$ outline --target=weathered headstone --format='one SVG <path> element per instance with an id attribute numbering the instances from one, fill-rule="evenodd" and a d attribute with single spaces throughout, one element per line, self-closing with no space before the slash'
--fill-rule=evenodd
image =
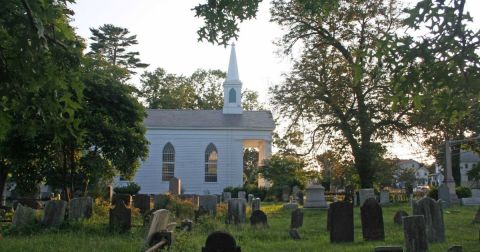
<path id="1" fill-rule="evenodd" d="M 361 208 L 361 218 L 363 238 L 365 241 L 384 240 L 384 228 L 382 208 L 374 198 L 368 198 L 364 203 Z"/>
<path id="2" fill-rule="evenodd" d="M 290 195 L 291 191 L 290 187 L 288 186 L 284 186 L 282 189 L 282 201 L 284 202 L 288 202 L 289 200 Z"/>
<path id="3" fill-rule="evenodd" d="M 298 204 L 296 203 L 287 203 L 283 204 L 283 209 L 290 210 L 294 210 L 298 208 Z"/>
<path id="4" fill-rule="evenodd" d="M 422 215 L 414 215 L 412 216 L 408 216 L 403 218 L 404 239 L 405 245 L 405 252 L 423 252 L 428 251 L 428 245 L 426 231 L 425 220 Z"/>
<path id="5" fill-rule="evenodd" d="M 69 219 L 87 219 L 91 217 L 93 212 L 93 199 L 90 197 L 82 197 L 78 198 L 75 198 L 70 201 L 68 207 Z"/>
<path id="6" fill-rule="evenodd" d="M 251 207 L 252 211 L 259 210 L 260 210 L 261 202 L 260 198 L 256 198 L 252 200 Z"/>
<path id="7" fill-rule="evenodd" d="M 306 208 L 328 208 L 328 205 L 325 199 L 325 195 L 324 194 L 325 190 L 323 186 L 316 184 L 311 184 L 313 185 L 309 185 L 306 189 L 306 200 L 304 204 L 305 209 Z"/>
<path id="8" fill-rule="evenodd" d="M 237 195 L 238 197 L 236 198 L 242 199 L 246 199 L 246 192 L 244 191 L 238 191 Z"/>
<path id="9" fill-rule="evenodd" d="M 126 231 L 130 230 L 131 226 L 131 209 L 126 206 L 123 201 L 124 200 L 118 200 L 115 205 L 114 208 L 109 209 L 109 224 L 110 230 Z"/>
<path id="10" fill-rule="evenodd" d="M 163 194 L 157 194 L 153 196 L 154 202 L 154 209 L 163 209 L 165 208 L 167 203 L 168 203 L 168 196 Z"/>
<path id="11" fill-rule="evenodd" d="M 206 242 L 205 247 L 202 248 L 202 252 L 241 252 L 241 248 L 237 245 L 235 240 L 233 236 L 232 237 L 229 233 L 222 231 L 215 231 L 208 236 Z"/>
<path id="12" fill-rule="evenodd" d="M 403 252 L 403 247 L 401 246 L 378 246 L 380 247 L 375 247 L 374 252 Z"/>
<path id="13" fill-rule="evenodd" d="M 336 202 L 331 204 L 329 209 L 330 235 L 330 242 L 334 243 L 341 242 L 354 242 L 354 234 L 353 211 L 353 205 L 348 202 Z"/>
<path id="14" fill-rule="evenodd" d="M 231 196 L 231 192 L 223 192 L 222 194 L 223 202 L 228 202 L 228 199 L 229 201 L 232 197 Z"/>
<path id="15" fill-rule="evenodd" d="M 24 206 L 20 204 L 18 204 L 13 216 L 11 228 L 15 230 L 22 230 L 33 224 L 35 221 L 35 210 L 27 206 Z"/>
<path id="16" fill-rule="evenodd" d="M 420 215 L 424 216 L 426 228 L 427 237 L 429 242 L 445 242 L 445 229 L 444 225 L 443 212 L 441 203 L 434 200 L 430 198 L 426 197 L 417 202 L 412 202 L 413 210 L 413 215 Z"/>
<path id="17" fill-rule="evenodd" d="M 403 221 L 402 218 L 408 216 L 408 213 L 402 210 L 401 211 L 397 211 L 394 216 L 394 224 L 401 225 L 402 225 Z"/>
<path id="18" fill-rule="evenodd" d="M 217 209 L 217 196 L 215 195 L 202 195 L 200 196 L 199 197 L 199 206 L 204 208 L 203 209 L 210 215 L 216 215 Z"/>
<path id="19" fill-rule="evenodd" d="M 262 211 L 260 210 L 257 210 L 253 211 L 250 218 L 250 222 L 252 227 L 261 228 L 267 227 L 268 226 L 268 222 L 266 214 Z"/>
<path id="20" fill-rule="evenodd" d="M 293 211 L 292 210 L 291 217 L 291 223 L 290 228 L 292 229 L 296 229 L 302 227 L 303 223 L 303 218 L 304 214 L 302 210 L 301 209 L 297 209 Z"/>
<path id="21" fill-rule="evenodd" d="M 449 247 L 447 251 L 448 252 L 463 252 L 463 247 L 459 245 L 454 245 L 450 247 Z"/>
<path id="22" fill-rule="evenodd" d="M 153 244 L 152 239 L 154 239 L 155 234 L 163 231 L 167 231 L 167 228 L 169 223 L 170 213 L 168 210 L 164 209 L 160 209 L 155 211 L 152 216 L 149 229 L 145 239 L 145 246 L 150 248 Z"/>
<path id="23" fill-rule="evenodd" d="M 438 199 L 442 201 L 444 207 L 449 207 L 451 203 L 450 200 L 450 194 L 448 186 L 444 183 L 445 184 L 441 184 L 438 188 Z"/>
<path id="24" fill-rule="evenodd" d="M 245 199 L 237 198 L 233 198 L 235 199 L 230 199 L 228 202 L 228 206 L 226 218 L 226 224 L 238 224 L 245 223 L 246 219 L 246 201 Z"/>
<path id="25" fill-rule="evenodd" d="M 365 201 L 369 198 L 375 198 L 374 189 L 372 188 L 364 188 L 359 190 L 359 205 L 362 206 Z"/>
<path id="26" fill-rule="evenodd" d="M 380 193 L 380 204 L 382 205 L 386 205 L 390 203 L 390 200 L 389 191 L 385 190 L 381 190 Z"/>
<path id="27" fill-rule="evenodd" d="M 250 203 L 251 203 L 254 198 L 254 195 L 252 194 L 248 194 L 247 202 Z"/>
<path id="28" fill-rule="evenodd" d="M 135 208 L 139 208 L 141 213 L 143 214 L 147 212 L 151 209 L 151 200 L 150 195 L 144 194 L 138 194 L 134 196 L 133 199 L 134 204 L 133 204 Z"/>
<path id="29" fill-rule="evenodd" d="M 172 177 L 169 182 L 169 190 L 170 194 L 175 195 L 177 196 L 181 194 L 181 180 L 179 178 L 173 177 Z"/>
<path id="30" fill-rule="evenodd" d="M 48 201 L 45 206 L 44 215 L 42 219 L 42 224 L 43 224 L 49 227 L 56 226 L 58 226 L 63 223 L 64 220 L 67 207 L 67 202 L 62 200 L 55 200 L 53 201 Z"/>
<path id="31" fill-rule="evenodd" d="M 129 194 L 114 194 L 112 200 L 112 205 L 116 205 L 117 201 L 121 200 L 126 206 L 130 207 L 132 200 L 132 196 Z"/>
<path id="32" fill-rule="evenodd" d="M 42 205 L 38 200 L 30 198 L 22 198 L 18 199 L 18 204 L 21 204 L 30 208 L 38 210 L 38 209 L 42 209 Z M 16 206 L 13 207 L 16 208 Z"/>

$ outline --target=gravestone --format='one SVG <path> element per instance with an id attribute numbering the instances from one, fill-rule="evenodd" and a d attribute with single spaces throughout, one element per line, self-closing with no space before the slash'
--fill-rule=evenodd
<path id="1" fill-rule="evenodd" d="M 363 189 L 360 189 L 359 192 L 359 205 L 362 206 L 365 201 L 369 198 L 375 198 L 374 189 L 372 188 L 367 188 Z"/>
<path id="2" fill-rule="evenodd" d="M 459 245 L 454 245 L 450 247 L 449 247 L 447 251 L 448 252 L 463 252 L 463 247 Z"/>
<path id="3" fill-rule="evenodd" d="M 65 218 L 66 208 L 67 210 L 67 202 L 62 200 L 56 200 L 52 201 L 47 201 L 45 206 L 44 215 L 42 219 L 42 224 L 47 226 L 50 227 L 54 226 L 58 226 L 62 224 Z"/>
<path id="4" fill-rule="evenodd" d="M 382 205 L 386 205 L 390 203 L 389 191 L 385 190 L 381 190 L 380 193 L 380 204 Z"/>
<path id="5" fill-rule="evenodd" d="M 205 247 L 202 247 L 202 252 L 241 252 L 241 248 L 237 245 L 235 240 L 233 236 L 232 237 L 229 233 L 222 231 L 215 231 L 208 236 L 205 245 Z"/>
<path id="6" fill-rule="evenodd" d="M 23 230 L 23 229 L 28 227 L 34 223 L 35 223 L 35 210 L 27 206 L 23 206 L 22 204 L 18 204 L 18 205 L 13 215 L 11 228 L 14 230 Z"/>
<path id="7" fill-rule="evenodd" d="M 217 196 L 215 195 L 202 195 L 200 196 L 199 197 L 199 207 L 201 207 L 210 215 L 216 215 L 217 209 Z"/>
<path id="8" fill-rule="evenodd" d="M 154 209 L 162 209 L 166 208 L 166 204 L 168 203 L 168 196 L 164 194 L 157 194 L 153 196 L 154 202 Z"/>
<path id="9" fill-rule="evenodd" d="M 243 223 L 245 223 L 246 219 L 246 200 L 244 199 L 239 198 L 229 199 L 227 207 L 226 224 L 233 224 L 237 225 Z"/>
<path id="10" fill-rule="evenodd" d="M 461 198 L 461 204 L 464 205 L 480 205 L 480 189 L 471 189 L 472 195 L 472 197 L 468 198 Z"/>
<path id="11" fill-rule="evenodd" d="M 287 203 L 283 204 L 283 209 L 290 210 L 294 210 L 298 208 L 298 204 L 296 203 Z"/>
<path id="12" fill-rule="evenodd" d="M 238 197 L 236 198 L 242 199 L 246 199 L 246 192 L 244 191 L 238 191 L 237 195 Z"/>
<path id="13" fill-rule="evenodd" d="M 417 202 L 412 202 L 413 211 L 413 215 L 420 215 L 424 216 L 424 221 L 426 226 L 426 230 L 427 236 L 429 242 L 445 242 L 445 231 L 442 206 L 440 202 L 436 202 L 436 201 L 430 198 L 426 197 Z"/>
<path id="14" fill-rule="evenodd" d="M 144 194 L 138 194 L 134 196 L 133 199 L 134 204 L 133 204 L 135 208 L 139 208 L 141 213 L 143 214 L 147 212 L 151 209 L 151 200 L 150 195 Z"/>
<path id="15" fill-rule="evenodd" d="M 329 212 L 330 234 L 330 243 L 345 242 L 354 242 L 354 234 L 353 211 L 353 205 L 348 202 L 335 202 L 330 205 Z"/>
<path id="16" fill-rule="evenodd" d="M 438 199 L 443 201 L 442 202 L 444 207 L 449 207 L 451 203 L 450 200 L 450 194 L 448 186 L 444 183 L 445 184 L 441 184 L 438 188 Z"/>
<path id="17" fill-rule="evenodd" d="M 231 196 L 231 192 L 223 192 L 222 194 L 223 202 L 228 202 L 228 199 L 229 201 L 232 197 Z"/>
<path id="18" fill-rule="evenodd" d="M 374 252 L 403 252 L 403 247 L 399 246 L 378 246 L 380 247 L 375 247 Z"/>
<path id="19" fill-rule="evenodd" d="M 28 207 L 36 210 L 41 209 L 42 209 L 42 205 L 37 199 L 27 198 L 22 198 L 18 199 L 18 204 L 21 204 Z M 16 208 L 15 206 L 14 208 Z"/>
<path id="20" fill-rule="evenodd" d="M 260 198 L 256 198 L 252 200 L 251 207 L 252 211 L 259 210 L 260 210 L 261 202 Z"/>
<path id="21" fill-rule="evenodd" d="M 253 211 L 250 218 L 250 222 L 252 227 L 261 228 L 267 227 L 268 225 L 267 217 L 265 213 L 263 211 L 259 210 L 254 210 L 256 211 Z"/>
<path id="22" fill-rule="evenodd" d="M 428 251 L 428 245 L 426 231 L 425 220 L 422 215 L 415 215 L 411 216 L 403 217 L 403 222 L 405 249 L 406 252 L 423 252 Z"/>
<path id="23" fill-rule="evenodd" d="M 368 198 L 364 203 L 361 208 L 361 218 L 363 238 L 366 241 L 384 240 L 384 229 L 383 216 L 382 209 L 378 202 L 373 198 Z"/>
<path id="24" fill-rule="evenodd" d="M 252 194 L 248 194 L 248 196 L 247 200 L 248 198 L 247 202 L 250 203 L 251 203 L 254 198 L 254 195 Z"/>
<path id="25" fill-rule="evenodd" d="M 126 206 L 130 207 L 132 200 L 132 196 L 129 194 L 114 194 L 112 200 L 112 205 L 116 205 L 117 201 L 121 200 Z"/>
<path id="26" fill-rule="evenodd" d="M 290 195 L 291 191 L 290 187 L 288 186 L 284 186 L 282 189 L 282 201 L 284 202 L 288 202 L 289 200 Z"/>
<path id="27" fill-rule="evenodd" d="M 170 194 L 177 196 L 181 194 L 181 180 L 175 177 L 172 177 L 169 182 L 169 190 Z"/>
<path id="28" fill-rule="evenodd" d="M 394 216 L 394 224 L 401 225 L 402 225 L 403 221 L 402 218 L 408 216 L 408 213 L 402 210 L 401 211 L 397 211 Z"/>
<path id="29" fill-rule="evenodd" d="M 110 230 L 115 230 L 122 231 L 122 232 L 130 230 L 131 226 L 131 209 L 126 206 L 122 200 L 118 200 L 115 205 L 114 208 L 109 209 L 109 224 Z"/>
<path id="30" fill-rule="evenodd" d="M 354 187 L 351 185 L 347 185 L 345 188 L 345 194 L 344 201 L 351 202 L 355 203 L 354 202 L 354 192 L 355 194 Z"/>
<path id="31" fill-rule="evenodd" d="M 159 209 L 161 210 L 156 210 L 152 215 L 150 224 L 145 240 L 145 245 L 146 247 L 150 247 L 155 244 L 152 240 L 154 239 L 155 234 L 159 233 L 163 231 L 167 231 L 167 228 L 169 224 L 170 213 L 168 210 L 164 209 Z"/>
<path id="32" fill-rule="evenodd" d="M 93 212 L 93 199 L 90 197 L 82 197 L 78 198 L 75 198 L 70 201 L 68 207 L 69 219 L 87 219 L 91 217 Z"/>
<path id="33" fill-rule="evenodd" d="M 306 200 L 304 204 L 305 209 L 306 208 L 328 208 L 328 205 L 326 201 L 325 202 L 325 197 L 324 193 L 325 191 L 324 187 L 318 184 L 311 184 L 313 185 L 309 185 L 306 189 Z"/>
<path id="34" fill-rule="evenodd" d="M 303 223 L 303 218 L 304 214 L 302 210 L 301 209 L 297 209 L 293 211 L 292 210 L 291 217 L 291 223 L 290 228 L 293 229 L 297 229 L 301 227 L 302 227 Z"/>

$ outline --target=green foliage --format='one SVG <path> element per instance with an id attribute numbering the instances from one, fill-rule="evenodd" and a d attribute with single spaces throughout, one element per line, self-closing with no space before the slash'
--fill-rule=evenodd
<path id="1" fill-rule="evenodd" d="M 247 195 L 249 194 L 253 194 L 254 196 L 260 198 L 263 202 L 267 196 L 269 192 L 268 189 L 264 188 L 259 188 L 257 185 L 253 184 L 245 184 L 244 186 L 238 187 L 228 187 L 224 188 L 223 192 L 231 192 L 232 196 L 233 197 L 237 197 L 239 191 L 245 191 Z"/>
<path id="2" fill-rule="evenodd" d="M 467 177 L 468 175 L 469 180 L 476 181 L 474 182 L 479 183 L 480 181 L 480 163 L 475 164 L 477 165 L 472 166 L 474 167 L 469 171 L 467 173 Z"/>
<path id="3" fill-rule="evenodd" d="M 467 198 L 472 197 L 472 193 L 470 188 L 461 186 L 457 186 L 455 190 L 458 198 Z"/>
<path id="4" fill-rule="evenodd" d="M 244 184 L 255 184 L 257 183 L 259 170 L 258 163 L 259 155 L 258 151 L 253 148 L 246 148 L 245 150 L 244 148 L 243 159 L 243 164 L 244 180 Z"/>
<path id="5" fill-rule="evenodd" d="M 128 185 L 121 187 L 116 187 L 112 190 L 116 193 L 119 194 L 125 194 L 136 195 L 141 189 L 141 187 L 137 184 L 133 182 L 129 182 Z"/>
<path id="6" fill-rule="evenodd" d="M 432 198 L 436 200 L 438 200 L 438 187 L 431 187 L 429 191 L 428 192 L 428 197 Z"/>
<path id="7" fill-rule="evenodd" d="M 413 186 L 413 185 L 416 181 L 416 176 L 415 174 L 416 172 L 414 168 L 406 168 L 399 171 L 397 179 L 399 182 L 403 182 L 407 185 Z"/>
<path id="8" fill-rule="evenodd" d="M 180 219 L 187 218 L 191 219 L 194 215 L 194 205 L 189 201 L 185 201 L 176 196 L 169 194 L 163 196 L 162 199 L 160 203 L 161 208 L 166 209 L 172 212 L 176 217 Z"/>

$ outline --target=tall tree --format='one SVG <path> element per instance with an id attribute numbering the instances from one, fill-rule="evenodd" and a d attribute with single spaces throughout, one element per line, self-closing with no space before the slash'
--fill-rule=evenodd
<path id="1" fill-rule="evenodd" d="M 138 43 L 135 35 L 131 35 L 128 29 L 112 25 L 113 24 L 104 24 L 97 29 L 93 28 L 89 28 L 93 36 L 89 38 L 94 42 L 90 46 L 91 51 L 89 55 L 97 55 L 102 57 L 113 65 L 117 65 L 129 70 L 129 72 L 135 74 L 134 69 L 139 68 L 145 68 L 149 65 L 141 62 L 139 58 L 139 52 L 129 50 L 131 46 L 137 45 Z"/>

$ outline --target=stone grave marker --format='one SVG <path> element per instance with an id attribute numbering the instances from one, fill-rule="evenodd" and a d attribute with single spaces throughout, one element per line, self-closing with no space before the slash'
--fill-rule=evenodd
<path id="1" fill-rule="evenodd" d="M 247 202 L 250 203 L 251 203 L 254 198 L 254 195 L 252 194 L 248 194 L 248 196 L 247 200 L 248 198 Z"/>
<path id="2" fill-rule="evenodd" d="M 292 210 L 291 217 L 291 223 L 290 228 L 293 229 L 297 229 L 301 227 L 302 227 L 303 223 L 303 219 L 304 215 L 303 211 L 301 209 L 297 209 L 293 211 Z"/>
<path id="3" fill-rule="evenodd" d="M 246 192 L 244 191 L 238 191 L 237 195 L 238 197 L 236 198 L 242 199 L 246 199 Z"/>
<path id="4" fill-rule="evenodd" d="M 480 205 L 480 189 L 471 189 L 472 195 L 472 197 L 468 198 L 461 198 L 461 204 L 464 205 Z"/>
<path id="5" fill-rule="evenodd" d="M 384 229 L 383 216 L 382 209 L 378 202 L 373 198 L 368 198 L 364 203 L 361 208 L 361 218 L 363 238 L 366 241 L 384 240 L 385 236 L 384 235 Z"/>
<path id="6" fill-rule="evenodd" d="M 16 205 L 21 204 L 24 206 L 26 206 L 36 210 L 41 209 L 42 209 L 42 205 L 37 199 L 27 198 L 20 198 L 19 200 L 18 198 L 17 204 L 13 207 L 16 208 Z"/>
<path id="7" fill-rule="evenodd" d="M 18 205 L 14 213 L 12 220 L 11 228 L 15 230 L 22 230 L 35 223 L 35 210 L 27 206 L 23 206 L 22 204 L 18 204 Z"/>
<path id="8" fill-rule="evenodd" d="M 386 205 L 390 203 L 390 200 L 389 191 L 385 190 L 381 190 L 380 193 L 380 204 L 382 205 Z"/>
<path id="9" fill-rule="evenodd" d="M 401 211 L 397 211 L 394 216 L 394 224 L 401 225 L 402 225 L 403 221 L 402 218 L 408 216 L 408 213 L 402 210 Z"/>
<path id="10" fill-rule="evenodd" d="M 289 186 L 284 186 L 282 189 L 282 201 L 285 202 L 289 202 L 289 198 L 290 196 L 291 190 Z"/>
<path id="11" fill-rule="evenodd" d="M 123 202 L 126 206 L 130 207 L 132 200 L 132 196 L 129 194 L 114 194 L 112 200 L 112 205 L 116 205 L 116 203 L 117 201 L 122 200 Z"/>
<path id="12" fill-rule="evenodd" d="M 223 192 L 222 194 L 223 202 L 227 202 L 232 198 L 231 196 L 231 192 Z"/>
<path id="13" fill-rule="evenodd" d="M 325 202 L 325 197 L 324 193 L 325 191 L 324 187 L 318 184 L 311 184 L 313 185 L 309 185 L 306 189 L 306 200 L 304 204 L 305 209 L 306 208 L 328 208 L 328 205 L 326 201 Z"/>
<path id="14" fill-rule="evenodd" d="M 330 237 L 330 243 L 347 242 L 354 242 L 354 233 L 353 210 L 353 205 L 348 202 L 336 202 L 331 204 L 329 209 Z"/>
<path id="15" fill-rule="evenodd" d="M 448 252 L 463 252 L 463 247 L 459 245 L 454 245 L 450 247 L 449 247 L 447 251 Z"/>
<path id="16" fill-rule="evenodd" d="M 443 201 L 442 202 L 444 207 L 449 207 L 451 203 L 450 200 L 450 194 L 448 186 L 444 183 L 438 187 L 438 199 Z"/>
<path id="17" fill-rule="evenodd" d="M 138 194 L 134 196 L 133 199 L 134 204 L 133 204 L 135 208 L 139 208 L 141 213 L 143 214 L 147 212 L 151 209 L 151 200 L 150 195 L 146 194 Z"/>
<path id="18" fill-rule="evenodd" d="M 199 196 L 199 207 L 201 207 L 210 215 L 211 215 L 215 216 L 217 211 L 217 196 L 215 195 L 203 195 Z"/>
<path id="19" fill-rule="evenodd" d="M 251 226 L 257 228 L 261 228 L 268 227 L 268 222 L 266 214 L 262 211 L 260 210 L 257 210 L 253 211 L 250 218 L 250 222 Z"/>
<path id="20" fill-rule="evenodd" d="M 245 223 L 246 219 L 246 200 L 244 199 L 239 198 L 229 199 L 227 209 L 226 224 L 232 224 L 239 225 L 237 224 Z"/>
<path id="21" fill-rule="evenodd" d="M 152 218 L 150 222 L 150 226 L 145 239 L 145 246 L 148 247 L 154 246 L 155 242 L 153 241 L 155 234 L 163 231 L 167 231 L 167 228 L 169 224 L 170 213 L 168 210 L 164 209 L 159 209 L 161 210 L 157 210 L 153 213 Z"/>
<path id="22" fill-rule="evenodd" d="M 260 198 L 256 198 L 252 200 L 251 207 L 252 211 L 259 210 L 260 210 L 261 202 Z"/>
<path id="23" fill-rule="evenodd" d="M 109 224 L 110 230 L 118 230 L 123 232 L 126 231 L 130 230 L 131 226 L 131 209 L 126 206 L 123 201 L 124 200 L 118 200 L 114 207 L 109 210 Z"/>
<path id="24" fill-rule="evenodd" d="M 379 247 L 375 247 L 374 252 L 403 252 L 403 247 L 401 246 L 377 246 Z"/>
<path id="25" fill-rule="evenodd" d="M 179 178 L 173 177 L 172 177 L 169 182 L 169 190 L 170 194 L 177 196 L 181 194 L 181 180 Z"/>
<path id="26" fill-rule="evenodd" d="M 233 236 L 226 232 L 222 231 L 215 231 L 208 236 L 205 245 L 205 247 L 202 247 L 202 252 L 241 252 L 241 248 L 237 245 L 235 240 Z"/>
<path id="27" fill-rule="evenodd" d="M 78 198 L 75 198 L 70 201 L 68 205 L 70 205 L 68 207 L 69 219 L 88 219 L 92 216 L 93 210 L 93 199 L 90 197 L 82 197 Z"/>
<path id="28" fill-rule="evenodd" d="M 63 223 L 64 220 L 67 207 L 67 202 L 62 200 L 55 200 L 51 201 L 47 201 L 45 206 L 44 215 L 42 219 L 42 224 L 47 226 L 49 227 L 58 226 Z"/>
<path id="29" fill-rule="evenodd" d="M 406 252 L 423 252 L 428 251 L 428 245 L 426 231 L 425 220 L 422 215 L 415 215 L 411 216 L 403 217 L 403 222 L 405 249 Z"/>
<path id="30" fill-rule="evenodd" d="M 413 210 L 413 215 L 420 215 L 424 216 L 424 221 L 426 226 L 426 230 L 427 236 L 429 242 L 445 242 L 445 231 L 442 206 L 440 202 L 435 202 L 437 201 L 427 197 L 422 199 L 417 202 L 414 201 L 412 204 Z"/>
<path id="31" fill-rule="evenodd" d="M 366 188 L 364 189 L 360 189 L 359 192 L 359 206 L 362 206 L 365 201 L 369 198 L 375 198 L 374 189 L 372 188 Z"/>

